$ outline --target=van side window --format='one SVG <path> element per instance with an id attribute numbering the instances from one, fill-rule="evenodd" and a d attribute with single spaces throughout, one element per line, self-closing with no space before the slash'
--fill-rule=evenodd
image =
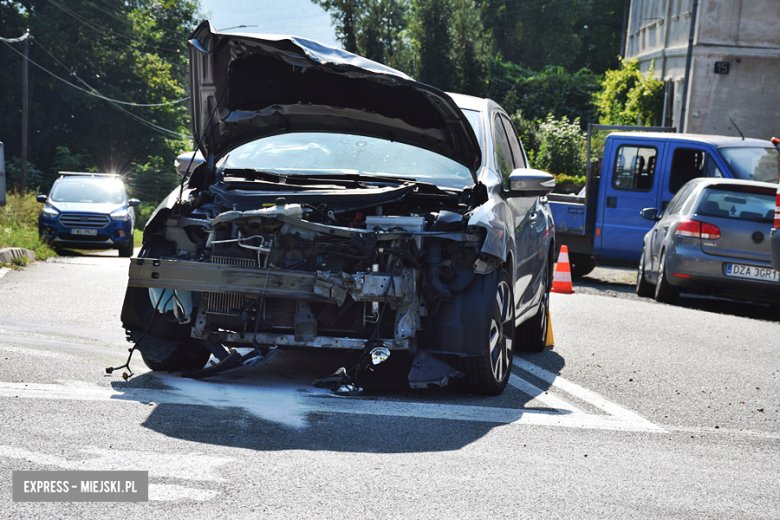
<path id="1" fill-rule="evenodd" d="M 657 157 L 657 149 L 653 147 L 642 147 L 625 145 L 618 148 L 612 183 L 613 188 L 618 190 L 639 191 L 649 191 L 653 188 Z"/>
<path id="2" fill-rule="evenodd" d="M 705 176 L 705 171 L 704 167 L 707 156 L 706 152 L 700 149 L 684 148 L 676 148 L 673 154 L 669 179 L 669 191 L 674 194 L 684 185 L 692 179 Z"/>

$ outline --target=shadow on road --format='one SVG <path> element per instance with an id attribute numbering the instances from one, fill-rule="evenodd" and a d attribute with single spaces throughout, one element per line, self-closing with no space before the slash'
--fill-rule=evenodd
<path id="1" fill-rule="evenodd" d="M 181 378 L 178 374 L 148 373 L 129 380 L 111 383 L 114 389 L 123 393 L 120 399 L 155 403 L 153 411 L 142 424 L 147 428 L 172 438 L 194 442 L 256 450 L 317 450 L 382 453 L 430 452 L 457 450 L 479 439 L 496 427 L 520 418 L 525 413 L 541 413 L 539 408 L 526 408 L 535 396 L 526 394 L 510 385 L 502 395 L 493 397 L 466 394 L 458 384 L 449 387 L 412 390 L 405 383 L 407 361 L 397 354 L 395 364 L 389 364 L 366 385 L 366 395 L 350 398 L 335 398 L 329 390 L 313 388 L 312 379 L 327 375 L 340 366 L 347 366 L 357 358 L 345 353 L 284 351 L 277 354 L 265 365 L 202 381 Z M 557 374 L 564 366 L 563 357 L 548 348 L 541 354 L 522 354 L 521 358 Z M 542 392 L 548 391 L 549 385 L 516 368 L 514 373 L 530 380 Z M 507 419 L 491 422 L 491 412 Z M 482 417 L 484 410 L 488 419 L 458 420 L 467 417 Z M 561 413 L 547 409 L 547 413 Z"/>
<path id="2" fill-rule="evenodd" d="M 683 293 L 674 305 L 685 308 L 707 312 L 776 322 L 780 322 L 780 302 L 775 306 L 757 303 L 739 301 L 700 295 L 687 294 Z M 636 295 L 636 288 L 635 281 L 636 271 L 623 268 L 617 269 L 600 268 L 592 274 L 584 277 L 574 283 L 575 290 L 583 293 L 636 300 L 652 303 L 656 303 L 653 298 L 642 298 Z"/>

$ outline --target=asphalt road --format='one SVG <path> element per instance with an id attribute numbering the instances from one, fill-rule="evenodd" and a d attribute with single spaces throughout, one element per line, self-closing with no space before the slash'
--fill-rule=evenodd
<path id="1" fill-rule="evenodd" d="M 684 301 L 676 307 L 635 298 L 628 271 L 598 271 L 575 287 L 577 295 L 553 295 L 551 312 L 556 346 L 540 354 L 518 356 L 508 391 L 496 398 L 474 397 L 452 389 L 410 390 L 397 387 L 375 388 L 359 398 L 339 398 L 311 385 L 312 380 L 354 360 L 348 355 L 317 352 L 279 352 L 265 365 L 207 381 L 184 380 L 175 374 L 152 374 L 135 358 L 132 378 L 104 374 L 104 367 L 124 364 L 128 348 L 119 320 L 128 262 L 109 253 L 42 262 L 0 278 L 0 406 L 3 423 L 0 444 L 0 518 L 246 518 L 779 518 L 780 512 L 780 325 L 774 309 L 725 301 Z M 11 476 L 13 470 L 121 470 L 149 471 L 150 501 L 145 503 L 13 503 Z"/>

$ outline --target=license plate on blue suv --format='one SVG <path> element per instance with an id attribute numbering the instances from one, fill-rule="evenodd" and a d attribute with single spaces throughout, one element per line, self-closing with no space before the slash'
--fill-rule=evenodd
<path id="1" fill-rule="evenodd" d="M 728 276 L 769 281 L 780 282 L 780 272 L 774 270 L 770 268 L 759 267 L 739 264 L 726 263 L 725 274 Z"/>
<path id="2" fill-rule="evenodd" d="M 75 229 L 71 229 L 71 234 L 76 235 L 81 235 L 96 236 L 97 234 L 97 229 L 76 228 Z"/>

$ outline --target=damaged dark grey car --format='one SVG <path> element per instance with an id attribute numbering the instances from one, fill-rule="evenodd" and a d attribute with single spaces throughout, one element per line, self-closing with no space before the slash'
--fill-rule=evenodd
<path id="1" fill-rule="evenodd" d="M 180 371 L 187 377 L 204 377 L 261 361 L 277 348 L 326 348 L 363 352 L 363 368 L 393 355 L 414 358 L 408 380 L 413 387 L 440 384 L 462 375 L 470 392 L 497 395 L 507 386 L 514 350 L 539 351 L 545 347 L 554 234 L 545 196 L 554 186 L 553 176 L 527 168 L 526 157 L 506 113 L 490 100 L 447 94 L 379 64 L 305 39 L 216 33 L 206 21 L 191 35 L 190 52 L 193 131 L 203 161 L 194 161 L 182 185 L 161 204 L 145 228 L 142 252 L 132 261 L 121 321 L 150 369 Z"/>

